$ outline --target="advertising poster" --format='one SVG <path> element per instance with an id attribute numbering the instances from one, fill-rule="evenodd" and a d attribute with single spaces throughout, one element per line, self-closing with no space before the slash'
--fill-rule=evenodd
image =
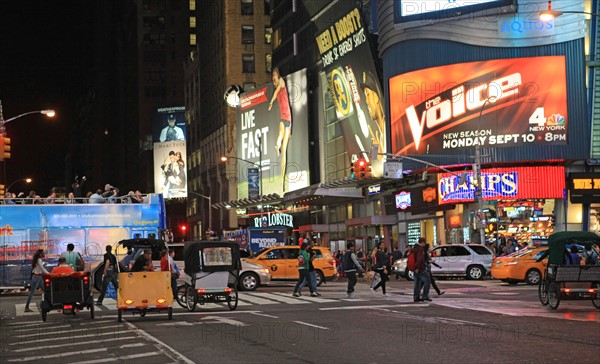
<path id="1" fill-rule="evenodd" d="M 481 175 L 481 183 L 483 200 L 504 200 L 562 198 L 566 187 L 565 180 L 565 170 L 563 166 L 545 166 L 543 167 L 523 167 L 503 168 L 483 169 Z M 440 204 L 473 203 L 474 199 L 475 188 L 473 184 L 473 173 L 468 174 L 465 183 L 459 184 L 461 176 L 442 172 L 438 177 L 438 199 Z"/>
<path id="2" fill-rule="evenodd" d="M 444 152 L 457 149 L 470 149 L 478 145 L 482 147 L 515 147 L 533 145 L 547 146 L 567 144 L 568 119 L 566 97 L 566 72 L 564 55 L 526 58 L 503 59 L 456 64 L 419 70 L 390 78 L 391 147 L 393 152 L 408 155 Z"/>
<path id="3" fill-rule="evenodd" d="M 379 153 L 387 153 L 386 119 L 384 108 L 384 98 L 374 61 L 374 57 L 368 39 L 368 33 L 359 10 L 355 7 L 344 10 L 349 2 L 340 2 L 338 6 L 333 6 L 326 14 L 315 22 L 319 30 L 315 37 L 333 101 L 335 105 L 337 118 L 340 122 L 345 144 L 349 157 L 364 158 L 371 163 L 373 177 L 381 177 L 383 173 L 383 162 L 386 156 L 380 156 L 371 162 L 369 152 L 373 143 L 379 145 Z"/>
<path id="4" fill-rule="evenodd" d="M 252 252 L 256 252 L 262 249 L 278 245 L 284 245 L 286 238 L 286 233 L 285 229 L 269 229 L 253 228 L 249 228 L 249 242 L 248 246 Z"/>
<path id="5" fill-rule="evenodd" d="M 179 106 L 177 107 L 172 107 L 158 108 L 154 114 L 153 119 L 153 142 L 165 142 L 186 140 L 186 131 L 185 106 Z"/>
<path id="6" fill-rule="evenodd" d="M 454 18 L 462 16 L 472 17 L 476 15 L 484 15 L 490 17 L 504 12 L 499 10 L 491 11 L 490 9 L 506 6 L 515 5 L 517 0 L 428 0 L 424 1 L 406 0 L 394 0 L 394 23 L 417 22 L 415 26 L 434 23 L 436 21 L 442 21 L 446 18 Z"/>
<path id="7" fill-rule="evenodd" d="M 155 193 L 162 193 L 165 199 L 176 198 L 187 198 L 187 181 L 186 158 L 186 141 L 169 141 L 171 142 L 154 143 L 154 173 Z"/>
<path id="8" fill-rule="evenodd" d="M 275 193 L 281 196 L 286 192 L 309 186 L 308 143 L 307 82 L 306 68 L 290 75 L 278 75 L 272 78 L 277 86 L 270 85 L 241 95 L 238 112 L 236 133 L 239 181 L 238 188 L 238 198 L 244 198 L 255 195 L 257 187 L 264 188 L 259 194 L 266 195 Z M 257 186 L 255 171 L 259 169 L 259 182 Z M 254 171 L 247 167 L 257 167 Z M 274 74 L 278 72 L 274 68 Z"/>

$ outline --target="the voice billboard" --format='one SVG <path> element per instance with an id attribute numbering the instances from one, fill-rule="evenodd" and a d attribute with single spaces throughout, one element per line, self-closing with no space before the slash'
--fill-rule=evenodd
<path id="1" fill-rule="evenodd" d="M 516 147 L 526 145 L 552 145 L 567 144 L 568 126 L 565 59 L 564 55 L 539 57 L 504 59 L 466 63 L 430 68 L 395 76 L 389 80 L 390 89 L 391 141 L 393 152 L 404 154 L 420 154 L 472 148 L 478 145 L 485 147 Z"/>
<path id="2" fill-rule="evenodd" d="M 275 82 L 280 85 L 279 90 L 274 98 L 277 87 L 270 85 L 242 95 L 240 99 L 240 106 L 238 110 L 236 131 L 237 145 L 238 169 L 239 175 L 238 198 L 255 197 L 257 192 L 263 195 L 276 193 L 282 196 L 286 192 L 309 186 L 309 158 L 307 96 L 307 85 L 306 68 L 290 75 L 280 75 Z M 256 170 L 259 170 L 257 179 Z M 256 190 L 262 188 L 263 192 Z"/>
<path id="3" fill-rule="evenodd" d="M 371 162 L 369 152 L 373 143 L 379 144 L 379 153 L 387 153 L 386 119 L 384 109 L 384 99 L 374 62 L 374 58 L 368 40 L 366 28 L 359 10 L 355 8 L 348 8 L 349 2 L 338 2 L 322 18 L 327 20 L 334 18 L 334 22 L 316 20 L 319 31 L 315 37 L 329 85 L 329 90 L 335 105 L 336 115 L 340 123 L 346 149 L 349 157 L 364 158 L 371 163 L 373 176 L 379 177 L 383 175 L 383 163 L 386 156 L 380 156 Z"/>

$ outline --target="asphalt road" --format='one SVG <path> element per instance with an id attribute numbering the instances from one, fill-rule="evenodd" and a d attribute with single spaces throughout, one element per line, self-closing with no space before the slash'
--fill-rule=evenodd
<path id="1" fill-rule="evenodd" d="M 511 286 L 495 281 L 438 281 L 445 294 L 438 298 L 433 290 L 431 303 L 412 303 L 412 281 L 390 281 L 387 298 L 380 293 L 373 294 L 364 282 L 359 283 L 355 297 L 348 299 L 345 294 L 345 281 L 329 282 L 318 289 L 322 297 L 291 297 L 291 284 L 262 287 L 251 293 L 241 292 L 238 309 L 234 311 L 215 305 L 202 306 L 192 313 L 175 306 L 172 322 L 168 320 L 166 313 L 148 313 L 145 317 L 125 315 L 123 323 L 118 323 L 114 300 L 105 299 L 105 305 L 96 310 L 96 318 L 92 320 L 88 311 L 82 311 L 75 316 L 66 316 L 56 312 L 49 313 L 47 322 L 42 322 L 39 312 L 23 313 L 25 295 L 0 295 L 0 362 L 89 363 L 117 362 L 122 363 L 386 363 L 536 363 L 561 362 L 600 363 L 600 311 L 589 301 L 562 301 L 557 311 L 553 311 L 538 302 L 536 287 L 523 285 Z"/>

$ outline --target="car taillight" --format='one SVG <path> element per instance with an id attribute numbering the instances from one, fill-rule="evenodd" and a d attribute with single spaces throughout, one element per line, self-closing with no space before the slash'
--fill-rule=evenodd
<path id="1" fill-rule="evenodd" d="M 562 292 L 569 293 L 571 290 L 568 288 L 565 288 L 561 289 Z"/>
<path id="2" fill-rule="evenodd" d="M 199 289 L 198 288 L 197 293 L 202 294 L 203 294 L 207 291 L 204 289 Z"/>
<path id="3" fill-rule="evenodd" d="M 334 260 L 329 260 L 328 263 L 329 265 L 334 266 L 336 265 L 336 261 Z"/>
<path id="4" fill-rule="evenodd" d="M 45 286 L 48 287 L 50 286 L 50 279 L 47 278 L 43 281 L 45 282 Z"/>
<path id="5" fill-rule="evenodd" d="M 65 305 L 64 304 L 63 309 L 68 310 L 74 309 L 73 308 L 73 306 L 71 305 Z"/>
<path id="6" fill-rule="evenodd" d="M 595 293 L 598 291 L 595 289 L 588 289 L 588 292 L 591 293 Z"/>

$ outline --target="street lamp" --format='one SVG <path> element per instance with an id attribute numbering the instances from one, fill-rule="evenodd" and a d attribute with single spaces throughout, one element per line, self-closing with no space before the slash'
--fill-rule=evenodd
<path id="1" fill-rule="evenodd" d="M 259 145 L 258 143 L 259 151 L 259 162 L 258 164 L 245 159 L 240 158 L 233 156 L 229 157 L 225 156 L 220 157 L 222 162 L 227 162 L 228 159 L 233 159 L 237 160 L 242 161 L 255 166 L 258 167 L 259 173 L 259 183 L 260 189 L 259 194 L 261 202 L 262 200 L 263 191 L 262 172 L 262 135 L 259 139 Z M 262 208 L 261 206 L 261 210 L 262 212 Z"/>
<path id="2" fill-rule="evenodd" d="M 30 178 L 21 178 L 23 179 L 18 179 L 9 184 L 7 188 L 6 187 L 6 192 L 9 192 L 11 187 L 15 184 L 21 181 L 25 181 L 27 183 L 31 183 L 32 181 L 32 179 Z"/>
<path id="3" fill-rule="evenodd" d="M 209 209 L 208 210 L 208 229 L 205 229 L 205 232 L 206 231 L 212 228 L 212 209 L 211 196 L 207 196 L 196 192 L 188 191 L 188 194 L 193 194 L 208 200 Z"/>
<path id="4" fill-rule="evenodd" d="M 549 21 L 564 14 L 584 14 L 592 16 L 599 16 L 600 14 L 582 11 L 569 11 L 553 10 L 552 7 L 552 1 L 548 1 L 548 6 L 547 10 L 540 12 L 539 18 L 543 21 Z"/>

